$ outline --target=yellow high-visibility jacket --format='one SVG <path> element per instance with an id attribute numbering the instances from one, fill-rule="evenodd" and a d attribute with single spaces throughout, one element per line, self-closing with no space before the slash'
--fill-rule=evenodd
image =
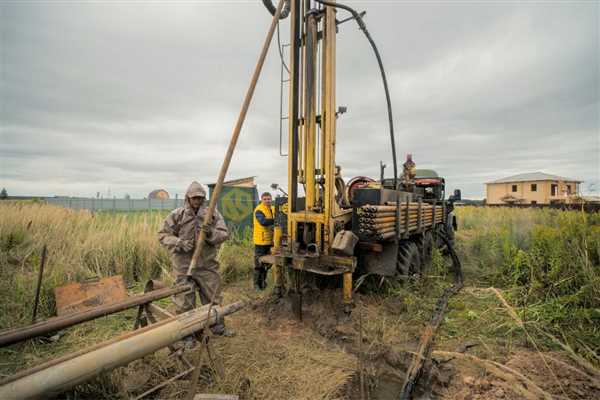
<path id="1" fill-rule="evenodd" d="M 253 216 L 253 243 L 256 245 L 273 245 L 273 222 L 269 225 L 265 226 L 261 223 L 257 217 L 257 211 L 261 212 L 267 220 L 273 220 L 273 212 L 271 208 L 266 206 L 262 202 L 254 209 Z"/>

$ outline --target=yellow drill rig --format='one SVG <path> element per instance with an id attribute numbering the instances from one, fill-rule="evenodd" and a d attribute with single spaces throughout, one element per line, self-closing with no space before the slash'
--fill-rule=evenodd
<path id="1" fill-rule="evenodd" d="M 276 220 L 274 248 L 271 255 L 262 257 L 262 262 L 274 265 L 275 291 L 281 293 L 284 285 L 284 271 L 289 269 L 292 280 L 291 292 L 299 293 L 301 278 L 311 274 L 319 276 L 340 277 L 345 307 L 348 311 L 352 303 L 353 277 L 358 273 L 372 273 L 385 276 L 418 273 L 435 243 L 435 233 L 448 235 L 452 228 L 451 203 L 444 200 L 443 179 L 436 176 L 429 177 L 420 184 L 412 161 L 406 163 L 402 177 L 398 178 L 390 96 L 380 55 L 359 13 L 347 6 L 332 1 L 314 0 L 286 0 L 280 17 L 289 17 L 290 29 L 289 62 L 281 61 L 289 72 L 288 129 L 288 190 L 285 196 L 276 198 Z M 354 178 L 346 184 L 341 176 L 341 168 L 336 163 L 336 120 L 345 109 L 336 105 L 336 38 L 339 24 L 355 19 L 371 44 L 379 65 L 387 102 L 394 175 L 392 179 L 384 179 L 383 174 L 379 181 L 364 177 Z M 349 13 L 349 17 L 342 20 L 335 19 L 339 9 Z M 270 0 L 262 0 L 273 15 L 276 10 Z"/>

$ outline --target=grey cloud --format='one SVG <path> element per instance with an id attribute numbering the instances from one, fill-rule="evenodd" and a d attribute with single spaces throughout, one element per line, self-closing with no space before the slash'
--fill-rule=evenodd
<path id="1" fill-rule="evenodd" d="M 0 4 L 0 164 L 0 184 L 12 193 L 89 195 L 110 187 L 113 193 L 141 196 L 157 186 L 181 193 L 192 178 L 211 183 L 215 179 L 270 17 L 258 2 L 127 3 L 7 2 Z M 483 197 L 483 182 L 515 173 L 539 170 L 580 178 L 600 188 L 600 132 L 599 11 L 593 3 L 479 3 L 351 2 L 357 9 L 367 9 L 367 23 L 382 53 L 392 89 L 399 160 L 407 153 L 413 153 L 419 166 L 436 168 L 447 177 L 450 187 L 461 187 L 468 197 Z M 337 101 L 350 109 L 338 122 L 337 160 L 346 176 L 379 174 L 379 160 L 384 160 L 391 175 L 391 161 L 384 97 L 378 71 L 370 48 L 352 21 L 339 27 Z M 228 176 L 257 175 L 261 189 L 275 181 L 286 185 L 287 158 L 279 157 L 279 61 L 273 44 Z M 282 25 L 282 39 L 287 42 L 287 22 Z"/>

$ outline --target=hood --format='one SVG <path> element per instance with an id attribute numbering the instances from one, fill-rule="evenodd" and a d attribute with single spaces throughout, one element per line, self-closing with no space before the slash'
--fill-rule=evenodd
<path id="1" fill-rule="evenodd" d="M 188 204 L 189 200 L 189 198 L 197 196 L 201 196 L 206 198 L 206 192 L 204 188 L 201 184 L 196 181 L 193 181 L 189 186 L 186 192 L 185 199 L 185 203 Z"/>

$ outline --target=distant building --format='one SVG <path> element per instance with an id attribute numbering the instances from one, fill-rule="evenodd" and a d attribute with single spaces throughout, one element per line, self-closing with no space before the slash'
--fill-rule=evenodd
<path id="1" fill-rule="evenodd" d="M 509 204 L 546 204 L 569 203 L 573 202 L 579 198 L 579 184 L 583 181 L 540 172 L 520 174 L 486 183 L 486 203 L 494 205 Z"/>
<path id="2" fill-rule="evenodd" d="M 163 200 L 167 200 L 170 198 L 169 194 L 166 190 L 162 189 L 156 189 L 149 193 L 148 198 L 151 199 Z"/>

